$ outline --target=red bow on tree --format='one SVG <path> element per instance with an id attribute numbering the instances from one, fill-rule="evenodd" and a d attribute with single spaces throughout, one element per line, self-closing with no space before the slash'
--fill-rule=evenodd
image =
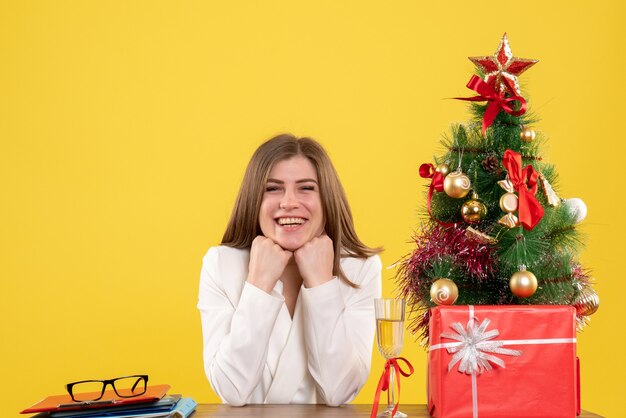
<path id="1" fill-rule="evenodd" d="M 429 189 L 427 201 L 427 209 L 429 214 L 431 218 L 441 225 L 446 227 L 456 225 L 453 223 L 441 222 L 433 217 L 431 211 L 431 205 L 433 193 L 434 190 L 440 192 L 444 191 L 444 175 L 436 170 L 432 163 L 425 163 L 420 166 L 419 171 L 421 178 L 431 178 L 432 180 Z"/>
<path id="2" fill-rule="evenodd" d="M 397 396 L 394 408 L 391 415 L 392 418 L 398 410 L 400 394 L 400 375 L 408 377 L 414 372 L 413 366 L 403 357 L 389 358 L 385 364 L 385 368 L 378 384 L 370 418 L 376 418 L 379 404 L 379 400 L 381 392 L 389 390 L 391 367 L 393 367 L 395 371 L 397 391 Z M 409 372 L 403 371 L 398 363 L 399 360 L 405 362 L 409 369 Z"/>
<path id="3" fill-rule="evenodd" d="M 456 98 L 454 99 L 469 101 L 488 101 L 489 103 L 483 117 L 482 126 L 482 134 L 484 135 L 487 129 L 493 122 L 498 113 L 503 110 L 514 116 L 520 116 L 525 113 L 527 104 L 524 98 L 518 95 L 505 97 L 505 91 L 496 92 L 494 86 L 485 82 L 479 77 L 474 74 L 466 86 L 480 95 L 467 98 Z M 516 110 L 511 107 L 512 102 L 518 101 L 521 105 L 520 109 Z"/>
<path id="4" fill-rule="evenodd" d="M 431 178 L 432 180 L 430 187 L 431 190 L 434 189 L 440 192 L 444 190 L 443 187 L 444 175 L 441 173 L 436 171 L 435 166 L 431 163 L 425 163 L 420 166 L 419 171 L 421 178 Z"/>
<path id="5" fill-rule="evenodd" d="M 537 190 L 537 181 L 539 173 L 535 171 L 533 167 L 529 165 L 522 169 L 522 159 L 521 155 L 507 148 L 503 158 L 503 165 L 507 170 L 509 178 L 518 194 L 519 200 L 518 206 L 519 220 L 526 230 L 532 230 L 539 222 L 544 214 L 544 209 L 535 197 Z"/>

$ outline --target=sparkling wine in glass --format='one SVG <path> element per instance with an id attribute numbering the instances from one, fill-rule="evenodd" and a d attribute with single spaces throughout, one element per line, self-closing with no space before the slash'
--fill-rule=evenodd
<path id="1" fill-rule="evenodd" d="M 399 356 L 402 350 L 403 344 L 404 327 L 405 305 L 405 300 L 401 299 L 375 299 L 375 309 L 377 344 L 381 355 L 387 359 Z M 388 407 L 383 411 L 378 413 L 377 418 L 382 418 L 391 417 L 395 404 L 395 369 L 391 366 L 390 371 L 388 395 Z M 402 418 L 408 416 L 398 410 L 394 416 Z"/>

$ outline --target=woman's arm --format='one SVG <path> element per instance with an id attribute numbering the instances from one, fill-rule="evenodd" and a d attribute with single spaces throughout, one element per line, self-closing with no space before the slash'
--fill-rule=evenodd
<path id="1" fill-rule="evenodd" d="M 357 259 L 349 260 L 350 264 L 343 269 L 350 280 L 360 285 L 359 289 L 349 288 L 341 284 L 337 278 L 315 287 L 301 289 L 305 324 L 305 340 L 308 357 L 308 367 L 327 405 L 335 406 L 350 402 L 354 398 L 366 381 L 370 373 L 372 345 L 375 332 L 374 299 L 381 296 L 381 262 L 379 256 L 373 256 L 363 262 Z"/>
<path id="2" fill-rule="evenodd" d="M 229 277 L 219 277 L 220 249 L 215 247 L 209 250 L 203 261 L 200 284 L 198 306 L 201 316 L 204 346 L 203 355 L 206 374 L 212 387 L 222 400 L 232 405 L 244 405 L 255 388 L 260 384 L 266 361 L 269 340 L 275 322 L 284 300 L 281 295 L 274 292 L 270 294 L 246 282 L 238 303 L 235 307 L 226 294 L 221 283 Z"/>

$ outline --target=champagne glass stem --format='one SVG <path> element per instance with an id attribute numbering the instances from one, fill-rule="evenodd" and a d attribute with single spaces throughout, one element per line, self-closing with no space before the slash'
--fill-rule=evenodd
<path id="1" fill-rule="evenodd" d="M 395 406 L 395 369 L 394 367 L 390 367 L 389 386 L 387 395 L 388 397 L 388 409 L 392 410 Z"/>

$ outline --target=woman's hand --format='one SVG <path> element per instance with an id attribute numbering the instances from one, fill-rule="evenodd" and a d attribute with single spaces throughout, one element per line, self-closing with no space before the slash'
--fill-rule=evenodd
<path id="1" fill-rule="evenodd" d="M 305 286 L 309 288 L 317 286 L 331 280 L 333 276 L 333 270 L 334 252 L 332 240 L 326 235 L 313 238 L 293 253 L 297 265 Z"/>
<path id="2" fill-rule="evenodd" d="M 264 236 L 257 236 L 253 241 L 251 246 L 249 268 L 247 282 L 255 286 L 270 294 L 282 274 L 286 266 L 293 255 L 292 252 L 284 250 L 270 239 Z"/>

